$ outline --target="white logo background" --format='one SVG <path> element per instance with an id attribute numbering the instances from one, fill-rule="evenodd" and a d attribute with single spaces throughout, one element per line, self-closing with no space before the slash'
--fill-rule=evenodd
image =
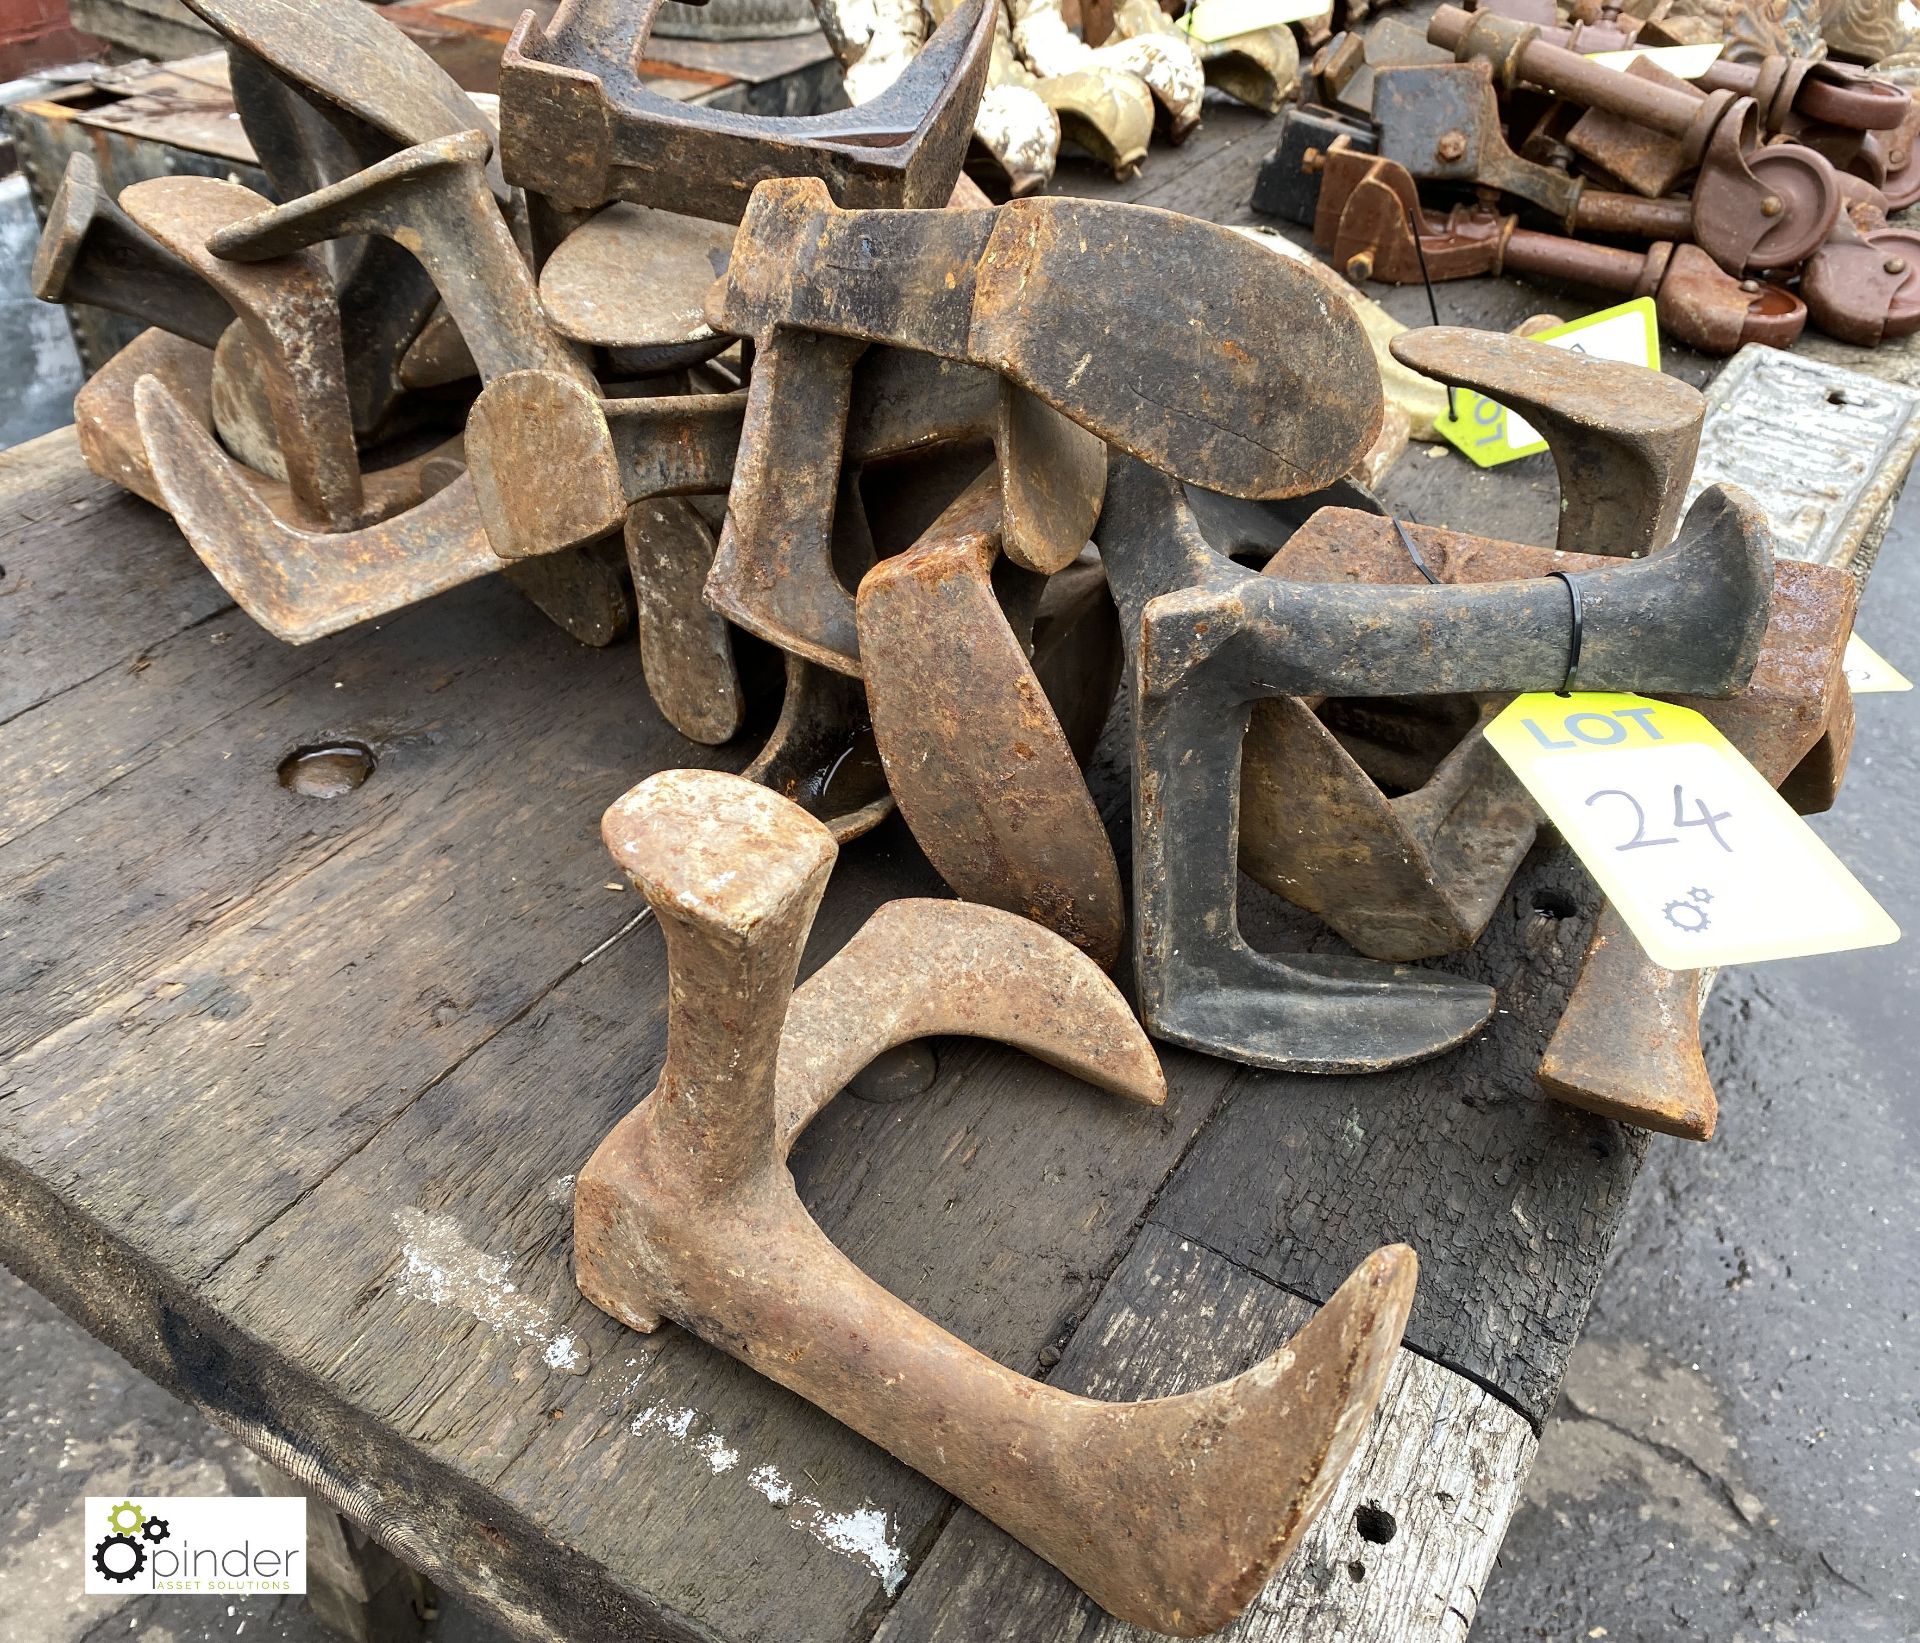
<path id="1" fill-rule="evenodd" d="M 87 1594 L 128 1596 L 155 1593 L 214 1595 L 305 1593 L 307 1570 L 306 1501 L 304 1497 L 168 1497 L 129 1495 L 85 1498 L 82 1556 Z M 128 1505 L 136 1510 L 122 1510 L 115 1521 L 113 1509 Z"/>

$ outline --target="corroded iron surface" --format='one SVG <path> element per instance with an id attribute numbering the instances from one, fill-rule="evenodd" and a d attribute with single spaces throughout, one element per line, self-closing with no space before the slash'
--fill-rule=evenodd
<path id="1" fill-rule="evenodd" d="M 962 0 L 889 90 L 854 110 L 802 117 L 752 115 L 677 101 L 648 89 L 636 68 L 660 0 L 570 0 L 544 30 L 528 12 L 506 46 L 501 79 L 502 161 L 509 179 L 564 206 L 590 208 L 618 199 L 726 222 L 739 221 L 755 184 L 769 176 L 818 178 L 847 206 L 936 207 L 946 202 L 958 177 L 990 62 L 995 8 L 985 0 Z"/>
<path id="2" fill-rule="evenodd" d="M 993 572 L 1001 548 L 1002 520 L 997 483 L 990 472 L 968 489 L 908 551 L 883 560 L 861 580 L 857 620 L 875 738 L 897 804 L 929 860 L 961 897 L 1023 914 L 1060 934 L 1108 969 L 1120 955 L 1125 913 L 1117 863 L 1068 739 L 995 590 Z"/>
<path id="3" fill-rule="evenodd" d="M 858 637 L 849 591 L 833 577 L 828 549 L 832 487 L 843 451 L 853 365 L 867 343 L 882 342 L 991 370 L 1032 398 L 997 413 L 1007 512 L 1018 562 L 1044 568 L 1073 557 L 1092 519 L 1102 464 L 1090 445 L 1062 428 L 1062 419 L 1171 472 L 1233 495 L 1286 496 L 1331 482 L 1372 439 L 1383 413 L 1378 382 L 1358 320 L 1327 302 L 1310 275 L 1213 225 L 1137 207 L 1061 199 L 1023 200 L 990 211 L 848 212 L 837 209 L 817 181 L 763 183 L 740 230 L 726 278 L 708 300 L 712 322 L 757 344 L 734 489 L 707 598 L 736 623 L 818 664 L 858 674 Z M 1303 312 L 1312 318 L 1290 330 L 1281 316 Z"/>
<path id="4" fill-rule="evenodd" d="M 676 771 L 649 778 L 608 811 L 603 830 L 615 857 L 647 896 L 666 933 L 670 974 L 667 1059 L 655 1091 L 612 1131 L 578 1175 L 574 1267 L 584 1294 L 624 1323 L 648 1331 L 669 1317 L 836 1416 L 981 1511 L 1058 1567 L 1117 1618 L 1176 1635 L 1204 1635 L 1240 1614 L 1305 1529 L 1356 1448 L 1384 1384 L 1412 1297 L 1416 1260 L 1400 1245 L 1375 1252 L 1285 1349 L 1238 1377 L 1184 1396 L 1106 1405 L 1032 1381 L 977 1353 L 866 1277 L 809 1219 L 783 1163 L 791 1139 L 843 1081 L 881 1049 L 929 1031 L 1002 1038 L 1129 1100 L 1159 1102 L 1165 1089 L 1154 1055 L 1118 992 L 1081 953 L 1033 924 L 993 909 L 929 902 L 890 903 L 799 992 L 792 990 L 801 950 L 836 853 L 827 829 L 766 790 L 719 773 Z"/>
<path id="5" fill-rule="evenodd" d="M 1335 587 L 1257 576 L 1208 546 L 1178 485 L 1139 463 L 1117 457 L 1097 535 L 1119 606 L 1133 673 L 1135 965 L 1147 1022 L 1160 1036 L 1254 1064 L 1326 1071 L 1388 1066 L 1434 1054 L 1478 1030 L 1493 1005 L 1488 990 L 1453 978 L 1360 959 L 1256 954 L 1238 935 L 1236 915 L 1240 752 L 1254 701 L 1275 696 L 1377 696 L 1560 688 L 1568 679 L 1572 618 L 1569 590 L 1556 579 L 1468 587 Z M 1751 676 L 1765 627 L 1772 568 L 1769 533 L 1759 511 L 1736 492 L 1704 495 L 1673 545 L 1648 558 L 1575 574 L 1584 618 L 1578 682 L 1588 688 L 1732 694 Z M 1557 352 L 1517 338 L 1482 338 L 1515 369 Z M 1391 530 L 1375 516 L 1354 514 L 1340 530 Z M 1562 354 L 1552 370 L 1594 368 L 1600 363 Z"/>

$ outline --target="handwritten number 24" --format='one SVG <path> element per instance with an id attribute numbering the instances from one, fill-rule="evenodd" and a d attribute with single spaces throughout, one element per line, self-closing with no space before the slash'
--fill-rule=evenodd
<path id="1" fill-rule="evenodd" d="M 1711 812 L 1705 802 L 1697 798 L 1691 801 L 1694 813 L 1688 815 L 1682 785 L 1676 784 L 1673 789 L 1673 828 L 1706 827 L 1716 844 L 1731 854 L 1733 847 L 1719 831 L 1718 823 L 1729 819 L 1731 812 Z M 1646 812 L 1638 799 L 1626 790 L 1607 789 L 1594 792 L 1585 802 L 1590 807 L 1602 798 L 1614 797 L 1625 800 L 1632 810 L 1635 830 L 1629 840 L 1613 847 L 1620 852 L 1681 842 L 1677 835 L 1648 836 Z"/>

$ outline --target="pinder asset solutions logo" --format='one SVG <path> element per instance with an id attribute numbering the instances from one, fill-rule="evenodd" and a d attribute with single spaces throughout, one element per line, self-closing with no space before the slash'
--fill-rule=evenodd
<path id="1" fill-rule="evenodd" d="M 88 1595 L 305 1593 L 306 1589 L 306 1499 L 299 1497 L 86 1497 L 84 1513 L 85 1590 Z"/>

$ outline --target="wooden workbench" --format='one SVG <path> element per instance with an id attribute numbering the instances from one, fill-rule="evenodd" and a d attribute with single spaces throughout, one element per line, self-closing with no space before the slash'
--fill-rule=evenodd
<path id="1" fill-rule="evenodd" d="M 662 941 L 598 842 L 600 811 L 645 774 L 670 765 L 741 766 L 754 745 L 692 747 L 652 711 L 633 648 L 579 649 L 496 580 L 301 650 L 274 642 L 231 606 L 162 515 L 87 474 L 66 431 L 0 457 L 0 992 L 0 1257 L 89 1329 L 462 1598 L 525 1638 L 1088 1642 L 1131 1636 L 1000 1531 L 835 1422 L 675 1328 L 634 1336 L 581 1300 L 569 1276 L 570 1177 L 659 1070 L 664 1035 Z M 1465 1634 L 1645 1150 L 1645 1136 L 1541 1100 L 1532 1073 L 1585 943 L 1598 896 L 1564 854 L 1532 856 L 1475 952 L 1441 965 L 1498 985 L 1501 1011 L 1481 1039 L 1431 1064 L 1362 1079 L 1272 1075 L 1170 1049 L 1165 1110 L 1131 1109 L 1009 1051 L 942 1041 L 934 1087 L 898 1105 L 842 1097 L 794 1152 L 801 1193 L 830 1235 L 882 1283 L 1007 1365 L 1103 1397 L 1172 1393 L 1241 1369 L 1284 1340 L 1372 1247 L 1405 1239 L 1423 1264 L 1408 1341 L 1358 1466 L 1234 1638 L 1457 1639 Z M 1544 457 L 1489 477 L 1416 448 L 1387 487 L 1417 517 L 1544 540 L 1555 510 Z M 1217 106 L 1195 141 L 1120 188 L 1069 169 L 1062 183 L 1239 221 L 1269 127 Z M 897 820 L 843 854 L 808 954 L 816 966 L 885 898 L 942 892 Z M 302 798 L 276 776 L 289 751 L 345 736 L 375 748 L 375 774 L 343 798 Z M 1442 290 L 1452 316 L 1500 325 L 1552 303 L 1508 281 Z M 1244 917 L 1255 940 L 1332 947 L 1311 922 L 1254 895 Z M 1126 854 L 1125 743 L 1116 729 L 1095 764 L 1102 809 Z"/>

